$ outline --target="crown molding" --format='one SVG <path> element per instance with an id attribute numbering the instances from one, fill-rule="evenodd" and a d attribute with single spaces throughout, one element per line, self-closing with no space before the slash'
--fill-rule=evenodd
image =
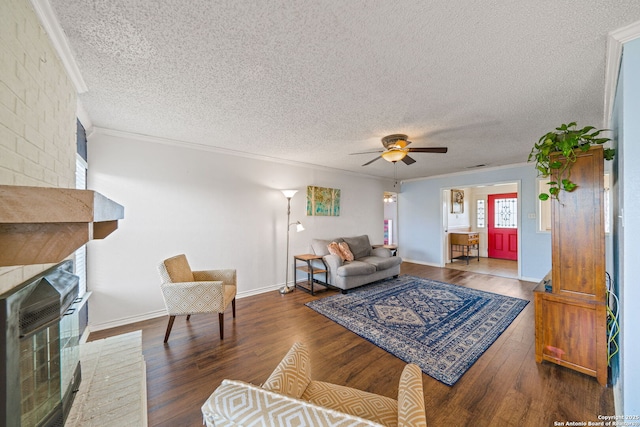
<path id="1" fill-rule="evenodd" d="M 603 122 L 605 128 L 609 128 L 612 117 L 622 54 L 624 44 L 635 39 L 640 38 L 640 20 L 629 25 L 610 32 L 607 37 L 605 75 L 604 112 L 604 117 Z"/>
<path id="2" fill-rule="evenodd" d="M 426 177 L 421 177 L 401 180 L 402 183 L 408 183 L 417 181 L 421 181 L 451 177 L 458 176 L 470 175 L 474 174 L 494 171 L 508 169 L 519 168 L 527 166 L 531 166 L 531 163 L 525 162 L 521 162 L 519 163 L 488 167 L 478 168 L 470 170 L 458 171 L 453 172 L 449 173 L 430 176 Z M 504 183 L 511 182 L 515 182 L 515 180 L 508 180 Z M 484 184 L 474 184 L 475 186 Z"/>
<path id="3" fill-rule="evenodd" d="M 159 137 L 93 126 L 93 131 L 87 138 L 99 135 L 111 136 L 121 138 L 132 139 L 144 142 L 155 143 L 173 146 L 234 156 L 300 167 L 328 172 L 338 172 L 357 177 L 392 182 L 393 180 L 389 178 L 354 172 L 346 170 L 296 161 L 289 160 L 241 151 L 232 150 L 213 146 L 185 141 Z"/>
<path id="4" fill-rule="evenodd" d="M 87 92 L 88 88 L 81 74 L 64 31 L 60 25 L 56 15 L 48 0 L 30 0 L 31 4 L 43 27 L 48 34 L 54 48 L 61 60 L 78 94 Z"/>

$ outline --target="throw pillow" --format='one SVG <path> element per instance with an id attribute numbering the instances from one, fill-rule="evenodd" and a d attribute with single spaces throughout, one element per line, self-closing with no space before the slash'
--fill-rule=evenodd
<path id="1" fill-rule="evenodd" d="M 354 256 L 350 249 L 348 244 L 346 242 L 342 242 L 338 244 L 338 245 L 343 255 L 344 260 L 347 261 L 352 261 L 354 260 Z"/>
<path id="2" fill-rule="evenodd" d="M 327 247 L 328 250 L 330 254 L 336 255 L 340 257 L 343 262 L 345 261 L 345 258 L 343 253 L 339 245 L 339 244 L 334 241 L 330 243 Z"/>

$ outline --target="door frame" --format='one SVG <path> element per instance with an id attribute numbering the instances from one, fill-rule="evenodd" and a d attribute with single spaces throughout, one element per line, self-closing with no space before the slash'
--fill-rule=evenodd
<path id="1" fill-rule="evenodd" d="M 497 187 L 496 194 L 506 192 L 497 188 L 506 185 L 516 185 L 518 217 L 517 240 L 517 248 L 519 256 L 517 262 L 517 271 L 518 279 L 522 280 L 522 246 L 521 236 L 523 223 L 522 200 L 522 180 L 517 179 L 515 180 L 496 181 L 485 183 L 471 183 L 465 184 L 463 183 L 451 186 L 441 187 L 440 194 L 440 206 L 439 206 L 441 230 L 441 248 L 440 267 L 444 268 L 449 260 L 448 217 L 447 213 L 450 208 L 450 193 L 451 189 L 466 188 L 493 187 Z M 475 212 L 475 206 L 469 206 L 470 214 Z"/>

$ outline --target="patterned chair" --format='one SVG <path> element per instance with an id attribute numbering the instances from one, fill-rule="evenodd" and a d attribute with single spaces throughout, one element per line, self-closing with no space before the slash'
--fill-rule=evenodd
<path id="1" fill-rule="evenodd" d="M 252 425 L 261 426 L 299 425 L 328 426 L 378 426 L 427 427 L 422 382 L 422 373 L 419 367 L 413 364 L 406 365 L 401 375 L 397 400 L 371 393 L 343 386 L 311 380 L 310 357 L 307 348 L 301 343 L 295 343 L 281 362 L 261 387 L 238 381 L 224 380 L 201 408 L 207 427 L 244 426 Z"/>
<path id="2" fill-rule="evenodd" d="M 169 317 L 164 343 L 167 343 L 176 315 L 186 315 L 189 322 L 191 314 L 218 312 L 219 321 L 220 340 L 224 339 L 224 313 L 230 302 L 232 306 L 233 317 L 236 317 L 235 299 L 236 295 L 236 270 L 230 269 L 199 271 L 192 271 L 184 254 L 164 260 L 158 267 L 161 278 L 161 290 Z"/>

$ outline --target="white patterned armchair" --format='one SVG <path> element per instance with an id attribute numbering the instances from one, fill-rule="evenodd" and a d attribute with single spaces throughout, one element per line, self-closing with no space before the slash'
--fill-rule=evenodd
<path id="1" fill-rule="evenodd" d="M 184 253 L 165 260 L 158 267 L 161 279 L 161 290 L 169 317 L 164 343 L 167 343 L 176 315 L 186 315 L 189 322 L 191 314 L 218 312 L 220 339 L 224 339 L 224 312 L 231 302 L 234 319 L 236 316 L 235 298 L 236 294 L 236 269 L 207 270 L 203 271 L 192 271 Z"/>
<path id="2" fill-rule="evenodd" d="M 398 391 L 398 400 L 348 387 L 312 380 L 309 352 L 303 344 L 295 343 L 273 372 L 261 387 L 239 381 L 225 380 L 201 407 L 205 423 L 209 427 L 254 426 L 311 425 L 319 427 L 361 427 L 365 426 L 412 427 L 427 427 L 421 369 L 414 364 L 407 364 L 401 374 Z"/>

